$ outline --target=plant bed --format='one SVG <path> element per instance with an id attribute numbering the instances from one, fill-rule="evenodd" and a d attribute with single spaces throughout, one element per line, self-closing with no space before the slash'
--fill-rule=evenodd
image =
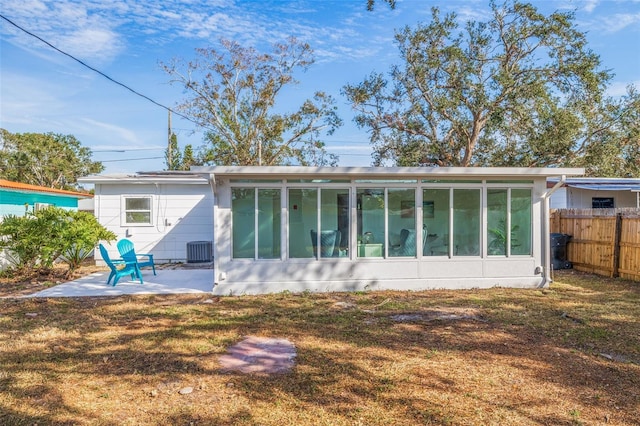
<path id="1" fill-rule="evenodd" d="M 68 266 L 65 264 L 55 264 L 53 268 L 38 272 L 32 272 L 27 274 L 11 275 L 5 272 L 0 272 L 0 297 L 19 297 L 35 293 L 58 284 L 85 276 L 91 273 L 99 271 L 107 271 L 105 267 L 96 266 L 93 259 L 86 259 L 78 269 L 68 276 Z"/>

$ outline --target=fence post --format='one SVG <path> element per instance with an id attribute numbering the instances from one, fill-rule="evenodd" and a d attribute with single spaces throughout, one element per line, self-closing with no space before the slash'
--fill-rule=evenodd
<path id="1" fill-rule="evenodd" d="M 615 278 L 619 277 L 620 254 L 621 248 L 622 220 L 622 213 L 617 213 L 615 221 L 615 233 L 614 237 L 613 258 L 612 277 Z"/>
<path id="2" fill-rule="evenodd" d="M 560 231 L 560 210 L 556 209 L 552 209 L 550 212 L 550 229 L 552 233 L 559 233 Z"/>

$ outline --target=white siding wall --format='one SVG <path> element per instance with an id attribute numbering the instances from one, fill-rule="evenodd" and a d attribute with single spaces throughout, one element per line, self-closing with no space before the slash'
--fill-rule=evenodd
<path id="1" fill-rule="evenodd" d="M 567 208 L 567 187 L 561 187 L 556 190 L 551 196 L 549 202 L 550 200 L 550 209 L 563 209 Z"/>
<path id="2" fill-rule="evenodd" d="M 171 262 L 186 262 L 186 243 L 193 241 L 213 241 L 213 195 L 209 185 L 193 184 L 187 185 L 165 184 L 130 184 L 96 184 L 96 194 L 95 213 L 100 223 L 117 235 L 117 240 L 106 246 L 110 254 L 117 257 L 116 241 L 126 237 L 135 243 L 136 251 L 142 253 L 153 253 L 156 263 Z M 123 196 L 152 196 L 152 225 L 125 225 L 122 220 Z"/>
<path id="3" fill-rule="evenodd" d="M 614 198 L 614 207 L 618 208 L 627 207 L 636 207 L 636 193 L 629 191 L 612 191 L 590 190 L 568 187 L 570 188 L 562 188 L 567 190 L 567 203 L 566 208 L 585 209 L 592 209 L 592 198 L 610 198 L 608 197 Z"/>

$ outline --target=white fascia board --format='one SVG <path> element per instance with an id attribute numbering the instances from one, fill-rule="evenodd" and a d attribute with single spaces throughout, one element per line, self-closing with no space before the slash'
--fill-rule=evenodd
<path id="1" fill-rule="evenodd" d="M 217 166 L 192 167 L 191 171 L 198 173 L 209 173 L 216 176 L 253 177 L 272 177 L 276 176 L 284 178 L 299 177 L 328 178 L 345 177 L 388 178 L 411 177 L 415 178 L 426 177 L 448 178 L 453 177 L 509 177 L 513 178 L 532 177 L 579 176 L 584 174 L 584 168 L 521 168 L 499 167 L 312 167 L 290 166 Z"/>
<path id="2" fill-rule="evenodd" d="M 209 183 L 209 179 L 195 174 L 192 176 L 151 176 L 129 175 L 93 175 L 77 179 L 79 183 L 94 184 L 180 184 L 184 185 L 197 184 L 205 185 Z"/>

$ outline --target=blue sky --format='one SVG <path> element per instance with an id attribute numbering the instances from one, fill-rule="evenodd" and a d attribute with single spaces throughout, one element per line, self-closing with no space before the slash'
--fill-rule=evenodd
<path id="1" fill-rule="evenodd" d="M 393 39 L 395 29 L 429 20 L 431 6 L 438 6 L 444 12 L 455 11 L 461 21 L 484 18 L 488 11 L 488 0 L 398 0 L 395 11 L 379 0 L 374 12 L 366 12 L 366 0 L 283 0 L 261 1 L 221 0 L 91 0 L 23 0 L 19 2 L 2 2 L 1 14 L 13 22 L 104 73 L 161 104 L 173 108 L 185 98 L 180 87 L 170 85 L 168 76 L 160 69 L 159 62 L 170 62 L 173 58 L 194 59 L 194 48 L 216 46 L 222 37 L 264 50 L 292 35 L 309 43 L 315 52 L 316 62 L 306 73 L 297 76 L 300 83 L 286 92 L 277 108 L 292 111 L 317 90 L 328 92 L 336 98 L 344 126 L 326 139 L 329 151 L 340 156 L 340 166 L 367 166 L 372 162 L 367 132 L 352 124 L 352 110 L 339 90 L 347 83 L 358 83 L 372 71 L 386 72 L 392 64 L 400 63 Z M 94 151 L 94 160 L 103 161 L 107 174 L 164 169 L 164 150 L 167 138 L 167 111 L 106 79 L 0 19 L 0 126 L 13 133 L 52 132 L 73 135 Z M 532 2 L 543 12 L 575 10 L 577 28 L 588 33 L 589 47 L 600 56 L 604 67 L 616 74 L 608 94 L 615 96 L 623 94 L 628 83 L 640 88 L 640 0 L 546 0 Z M 174 115 L 171 124 L 180 144 L 202 145 L 202 135 L 189 122 Z"/>

